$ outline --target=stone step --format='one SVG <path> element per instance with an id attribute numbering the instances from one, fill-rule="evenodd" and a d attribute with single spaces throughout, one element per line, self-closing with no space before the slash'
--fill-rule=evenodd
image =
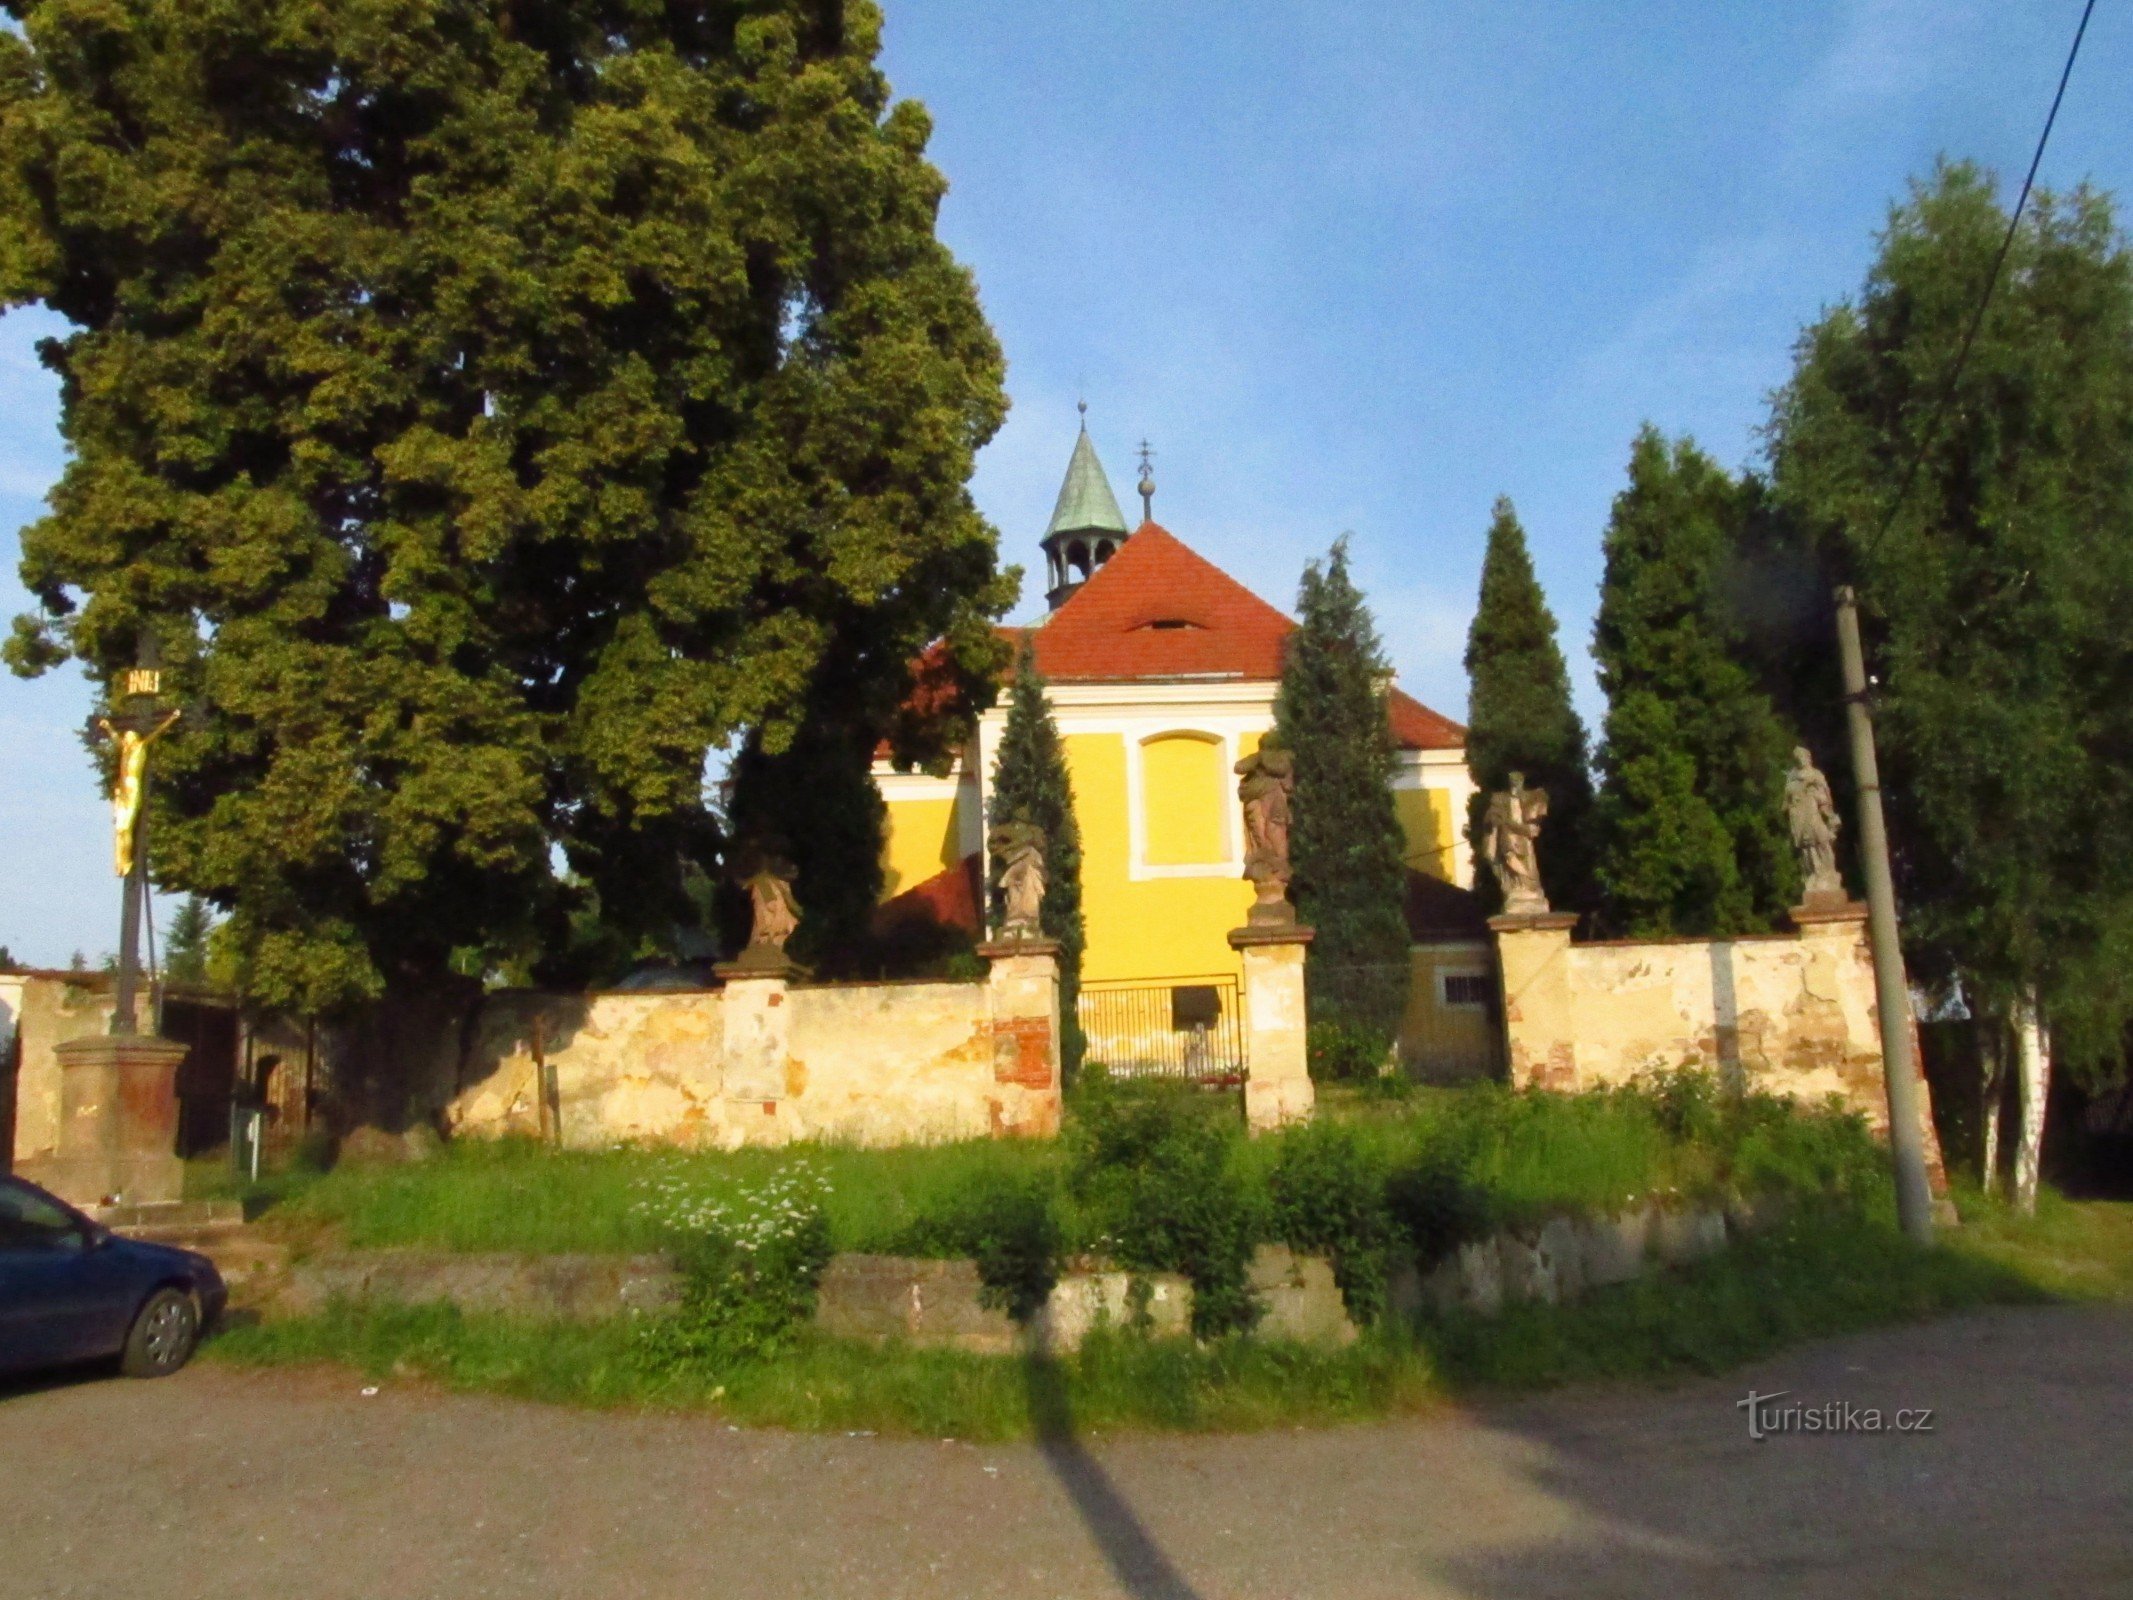
<path id="1" fill-rule="evenodd" d="M 129 1237 L 145 1237 L 145 1231 L 168 1231 L 172 1229 L 206 1229 L 210 1227 L 243 1227 L 246 1212 L 242 1201 L 163 1201 L 157 1205 L 101 1205 L 90 1210 L 90 1214 L 114 1233 L 123 1233 Z"/>
<path id="2" fill-rule="evenodd" d="M 276 1279 L 286 1272 L 289 1258 L 288 1246 L 259 1232 L 244 1221 L 241 1205 L 233 1200 L 149 1206 L 107 1208 L 100 1220 L 124 1237 L 193 1251 L 210 1258 L 234 1293 L 265 1280 Z"/>

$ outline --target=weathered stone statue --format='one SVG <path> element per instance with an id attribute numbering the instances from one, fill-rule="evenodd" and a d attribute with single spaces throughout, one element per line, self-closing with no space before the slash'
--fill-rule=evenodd
<path id="1" fill-rule="evenodd" d="M 1484 855 L 1498 881 L 1507 916 L 1547 914 L 1549 907 L 1541 882 L 1537 858 L 1537 842 L 1549 805 L 1545 789 L 1526 789 L 1521 772 L 1510 774 L 1510 787 L 1491 796 L 1484 818 Z"/>
<path id="2" fill-rule="evenodd" d="M 1291 796 L 1295 787 L 1294 755 L 1269 736 L 1252 754 L 1234 764 L 1246 835 L 1244 876 L 1254 884 L 1258 897 L 1248 916 L 1252 923 L 1294 922 L 1294 910 L 1286 898 L 1291 875 L 1289 853 Z"/>
<path id="3" fill-rule="evenodd" d="M 1785 791 L 1786 818 L 1804 880 L 1804 901 L 1810 904 L 1823 904 L 1848 898 L 1836 864 L 1835 846 L 1842 824 L 1826 777 L 1819 771 L 1808 748 L 1796 747 L 1793 753 L 1793 766 L 1787 776 Z"/>
<path id="4" fill-rule="evenodd" d="M 1048 841 L 1045 832 L 1033 823 L 1020 818 L 997 824 L 988 835 L 989 852 L 1000 862 L 1003 911 L 998 937 L 1003 941 L 1042 938 L 1041 909 L 1046 887 L 1045 856 Z"/>
<path id="5" fill-rule="evenodd" d="M 783 963 L 786 943 L 798 926 L 800 913 L 792 884 L 797 869 L 776 850 L 756 850 L 744 862 L 740 880 L 751 901 L 751 926 L 749 943 L 741 958 L 744 963 L 759 965 Z"/>

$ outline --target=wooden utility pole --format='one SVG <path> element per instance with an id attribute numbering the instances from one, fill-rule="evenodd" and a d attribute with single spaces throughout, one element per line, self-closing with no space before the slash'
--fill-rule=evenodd
<path id="1" fill-rule="evenodd" d="M 1857 788 L 1861 855 L 1867 895 L 1869 934 L 1875 977 L 1899 1221 L 1906 1236 L 1923 1246 L 1933 1239 L 1933 1219 L 1923 1140 L 1923 1102 L 1911 1046 L 1909 992 L 1901 953 L 1873 727 L 1853 588 L 1844 585 L 1836 590 L 1837 625 L 1853 767 Z"/>

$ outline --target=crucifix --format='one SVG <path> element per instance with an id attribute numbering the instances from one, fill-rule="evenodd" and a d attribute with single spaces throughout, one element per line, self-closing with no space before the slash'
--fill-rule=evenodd
<path id="1" fill-rule="evenodd" d="M 110 1033 L 134 1036 L 138 1031 L 139 931 L 148 896 L 145 804 L 149 748 L 180 720 L 182 710 L 167 707 L 162 698 L 159 652 L 153 635 L 145 629 L 140 632 L 135 666 L 120 673 L 109 711 L 92 718 L 92 734 L 112 744 L 115 755 L 110 797 L 114 828 L 114 868 L 122 880 L 122 919 Z"/>

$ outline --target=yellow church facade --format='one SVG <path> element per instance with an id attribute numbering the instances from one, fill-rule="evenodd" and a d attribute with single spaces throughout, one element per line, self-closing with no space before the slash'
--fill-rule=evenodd
<path id="1" fill-rule="evenodd" d="M 1190 986 L 1196 980 L 1236 980 L 1240 962 L 1226 935 L 1243 925 L 1254 894 L 1244 876 L 1244 831 L 1233 768 L 1270 732 L 1289 619 L 1149 518 L 1129 531 L 1085 432 L 1081 434 L 1045 539 L 1050 611 L 1026 636 L 1034 650 L 1066 754 L 1083 851 L 1084 983 Z M 1005 703 L 985 713 L 954 771 L 944 776 L 874 770 L 889 815 L 882 858 L 885 899 L 929 907 L 940 919 L 976 926 L 989 781 L 1006 721 Z M 1464 889 L 1473 871 L 1462 826 L 1471 792 L 1462 728 L 1388 685 L 1385 704 L 1398 758 L 1393 794 L 1414 886 Z"/>

